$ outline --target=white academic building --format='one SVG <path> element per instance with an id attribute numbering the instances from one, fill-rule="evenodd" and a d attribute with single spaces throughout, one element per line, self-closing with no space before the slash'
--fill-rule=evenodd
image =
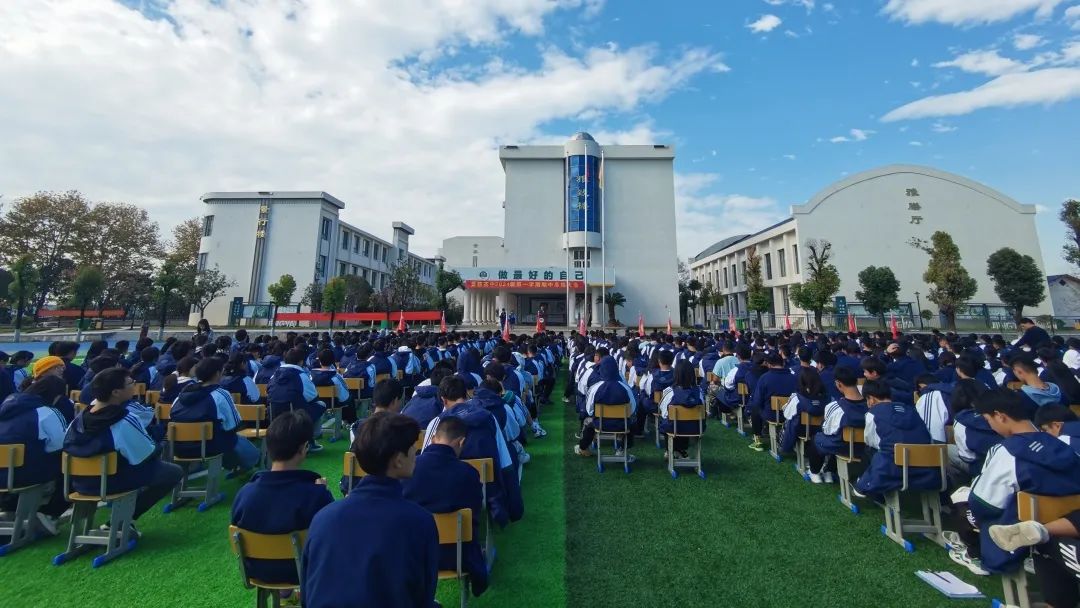
<path id="1" fill-rule="evenodd" d="M 928 241 L 934 232 L 942 229 L 951 235 L 959 249 L 964 265 L 979 286 L 967 314 L 992 320 L 1005 313 L 986 273 L 986 259 L 995 251 L 1006 246 L 1033 257 L 1040 269 L 1044 269 L 1035 224 L 1035 206 L 1021 204 L 1001 193 L 966 178 L 924 166 L 891 165 L 853 175 L 825 188 L 802 205 L 792 206 L 791 217 L 754 234 L 731 235 L 693 257 L 690 262 L 691 275 L 703 284 L 709 283 L 723 295 L 724 305 L 697 307 L 695 323 L 723 327 L 730 317 L 748 319 L 745 274 L 747 256 L 752 248 L 761 257 L 764 285 L 772 290 L 773 309 L 766 315 L 765 326 L 782 327 L 789 318 L 793 328 L 805 328 L 810 318 L 790 301 L 790 287 L 804 280 L 807 240 L 828 240 L 832 245 L 832 260 L 841 278 L 840 295 L 852 304 L 852 314 L 859 314 L 857 273 L 869 266 L 891 267 L 900 284 L 901 321 L 906 327 L 920 326 L 919 311 L 927 309 L 934 313 L 933 326 L 937 326 L 937 306 L 925 299 L 929 288 L 922 278 L 929 256 L 909 243 L 914 238 Z M 1049 297 L 1040 306 L 1025 309 L 1025 315 L 1051 314 Z"/>
<path id="2" fill-rule="evenodd" d="M 297 284 L 294 302 L 298 301 L 306 287 L 313 282 L 323 284 L 331 277 L 350 275 L 362 277 L 377 292 L 390 280 L 389 275 L 395 264 L 406 259 L 417 267 L 421 283 L 434 285 L 438 259 L 416 256 L 409 251 L 409 237 L 416 232 L 404 222 L 392 222 L 392 239 L 385 240 L 339 219 L 346 203 L 325 192 L 211 192 L 200 197 L 204 204 L 203 233 L 198 261 L 199 269 L 217 267 L 236 284 L 206 308 L 205 315 L 211 325 L 223 326 L 235 319 L 234 299 L 240 298 L 245 306 L 243 316 L 258 318 L 267 312 L 270 300 L 267 288 L 285 274 L 292 274 Z M 193 324 L 199 320 L 196 311 L 189 320 Z"/>
<path id="3" fill-rule="evenodd" d="M 625 304 L 616 308 L 617 321 L 635 327 L 640 312 L 650 326 L 663 326 L 669 314 L 678 321 L 677 261 L 674 198 L 673 148 L 668 145 L 600 145 L 589 133 L 578 132 L 565 145 L 501 146 L 499 156 L 505 176 L 504 227 L 503 236 L 462 236 L 445 239 L 440 252 L 448 267 L 459 272 L 467 283 L 464 292 L 456 294 L 465 304 L 464 323 L 468 325 L 497 325 L 500 311 L 514 312 L 519 323 L 533 323 L 541 306 L 545 308 L 547 325 L 576 325 L 579 318 L 586 318 L 593 327 L 609 322 L 607 309 L 596 300 L 616 291 L 625 297 Z"/>

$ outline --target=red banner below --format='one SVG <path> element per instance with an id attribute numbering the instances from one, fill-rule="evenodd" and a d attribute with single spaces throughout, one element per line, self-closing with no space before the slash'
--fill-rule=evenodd
<path id="1" fill-rule="evenodd" d="M 541 290 L 565 290 L 569 282 L 569 289 L 584 289 L 585 285 L 584 281 L 540 280 L 467 280 L 463 282 L 466 289 L 518 289 Z"/>
<path id="2" fill-rule="evenodd" d="M 407 322 L 416 321 L 439 321 L 442 315 L 440 311 L 412 311 L 403 313 L 393 312 L 388 316 L 384 313 L 336 313 L 334 321 L 379 321 L 388 320 L 392 322 L 398 322 L 402 316 Z M 277 321 L 319 321 L 330 322 L 331 313 L 300 313 L 282 312 L 277 315 Z"/>

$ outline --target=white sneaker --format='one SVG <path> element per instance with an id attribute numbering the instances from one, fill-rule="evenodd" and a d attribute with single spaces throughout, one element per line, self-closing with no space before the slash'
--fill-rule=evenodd
<path id="1" fill-rule="evenodd" d="M 1029 557 L 1024 560 L 1024 569 L 1028 574 L 1035 575 L 1035 569 L 1034 565 L 1033 558 Z"/>
<path id="2" fill-rule="evenodd" d="M 832 484 L 837 482 L 835 475 L 831 472 L 825 471 L 821 476 L 824 483 Z"/>
<path id="3" fill-rule="evenodd" d="M 37 521 L 46 532 L 51 536 L 56 536 L 59 532 L 59 523 L 58 519 L 43 513 L 39 512 L 36 513 Z"/>
<path id="4" fill-rule="evenodd" d="M 528 464 L 531 460 L 531 455 L 524 451 L 519 454 L 519 459 L 521 464 Z"/>
<path id="5" fill-rule="evenodd" d="M 949 554 L 950 559 L 956 563 L 966 567 L 973 574 L 980 576 L 988 576 L 991 574 L 981 567 L 981 562 L 977 559 L 970 558 L 965 551 L 951 550 Z"/>
<path id="6" fill-rule="evenodd" d="M 967 546 L 958 533 L 954 531 L 946 530 L 942 532 L 942 536 L 951 550 L 966 551 Z"/>
<path id="7" fill-rule="evenodd" d="M 1034 521 L 1025 521 L 1010 525 L 994 525 L 990 527 L 989 533 L 993 542 L 1006 551 L 1014 551 L 1022 547 L 1031 546 L 1043 543 L 1049 539 L 1049 535 L 1043 525 Z"/>
<path id="8" fill-rule="evenodd" d="M 812 483 L 816 484 L 820 484 L 825 483 L 821 475 L 810 472 L 809 475 L 809 479 Z"/>

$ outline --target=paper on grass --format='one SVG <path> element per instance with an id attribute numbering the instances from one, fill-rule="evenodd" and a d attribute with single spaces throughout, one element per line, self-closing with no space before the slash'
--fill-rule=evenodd
<path id="1" fill-rule="evenodd" d="M 929 571 L 917 571 L 915 575 L 948 597 L 958 599 L 981 598 L 985 596 L 974 586 L 967 583 L 960 579 L 950 572 L 946 571 L 935 572 Z"/>

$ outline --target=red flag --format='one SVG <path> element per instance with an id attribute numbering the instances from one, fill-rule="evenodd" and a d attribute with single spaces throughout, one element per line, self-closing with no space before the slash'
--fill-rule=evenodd
<path id="1" fill-rule="evenodd" d="M 672 323 L 670 315 L 669 314 L 667 321 L 667 325 L 666 330 L 667 328 L 667 334 L 670 335 L 672 334 Z"/>
<path id="2" fill-rule="evenodd" d="M 544 331 L 541 317 L 538 315 L 537 317 L 535 329 L 535 333 L 541 333 Z"/>
<path id="3" fill-rule="evenodd" d="M 787 330 L 791 330 L 792 326 L 789 315 L 785 313 L 785 327 Z"/>
<path id="4" fill-rule="evenodd" d="M 584 336 L 586 333 L 586 326 L 584 316 L 579 317 L 578 329 L 578 333 Z"/>
<path id="5" fill-rule="evenodd" d="M 510 334 L 509 318 L 507 317 L 504 321 L 502 332 L 502 337 L 503 341 L 508 343 L 511 341 Z"/>
<path id="6" fill-rule="evenodd" d="M 447 333 L 447 326 L 445 316 L 445 311 L 441 312 L 440 327 L 440 333 Z"/>
<path id="7" fill-rule="evenodd" d="M 404 313 L 405 312 L 401 311 L 401 315 L 399 319 L 399 323 L 397 329 L 398 332 L 406 332 L 406 326 L 404 317 Z"/>
<path id="8" fill-rule="evenodd" d="M 891 320 L 890 325 L 891 326 L 892 338 L 895 340 L 899 338 L 899 332 L 896 318 L 894 313 L 890 313 Z"/>
<path id="9" fill-rule="evenodd" d="M 645 335 L 644 319 L 643 314 L 639 312 L 638 337 L 644 337 Z"/>
<path id="10" fill-rule="evenodd" d="M 848 319 L 848 331 L 852 333 L 857 332 L 857 327 L 855 322 L 854 315 L 849 314 Z"/>

